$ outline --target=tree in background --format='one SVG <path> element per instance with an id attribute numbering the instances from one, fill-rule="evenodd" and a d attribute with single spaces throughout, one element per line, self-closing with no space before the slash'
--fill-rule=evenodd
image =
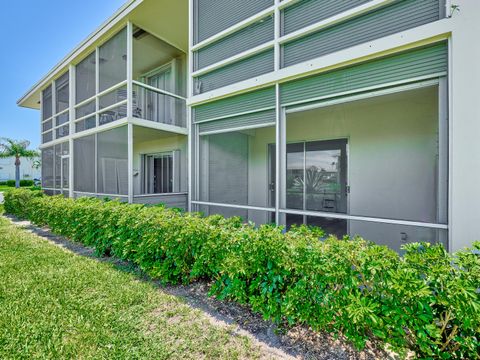
<path id="1" fill-rule="evenodd" d="M 25 158 L 32 159 L 40 156 L 37 151 L 28 149 L 30 142 L 26 140 L 21 140 L 19 141 L 8 138 L 0 138 L 0 158 L 4 158 L 15 157 L 15 187 L 18 188 L 20 187 L 20 170 L 21 158 Z"/>

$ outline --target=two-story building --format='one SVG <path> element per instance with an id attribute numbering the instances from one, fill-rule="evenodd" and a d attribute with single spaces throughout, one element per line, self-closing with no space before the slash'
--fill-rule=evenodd
<path id="1" fill-rule="evenodd" d="M 472 0 L 194 0 L 131 0 L 80 44 L 18 101 L 19 105 L 41 110 L 42 181 L 45 192 L 73 197 L 90 196 L 118 198 L 131 203 L 162 203 L 192 211 L 240 217 L 258 224 L 274 222 L 281 225 L 306 224 L 318 226 L 339 237 L 355 234 L 396 249 L 405 243 L 416 241 L 441 242 L 453 251 L 480 239 L 480 143 L 477 139 L 480 132 L 480 49 L 476 35 L 480 33 L 480 2 Z"/>

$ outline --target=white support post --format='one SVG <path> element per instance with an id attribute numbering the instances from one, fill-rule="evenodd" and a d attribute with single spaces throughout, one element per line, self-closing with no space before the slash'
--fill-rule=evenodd
<path id="1" fill-rule="evenodd" d="M 437 223 L 447 224 L 449 220 L 448 211 L 448 198 L 449 156 L 449 139 L 448 92 L 448 82 L 446 77 L 442 77 L 439 79 L 438 92 L 438 158 L 437 191 Z M 439 240 L 445 244 L 448 242 L 448 235 L 443 231 L 440 233 Z M 449 250 L 451 251 L 450 244 L 448 244 Z"/>
<path id="2" fill-rule="evenodd" d="M 99 47 L 97 46 L 95 50 L 95 108 L 96 124 L 96 128 L 98 128 L 99 124 L 99 108 L 100 110 L 99 101 L 99 97 L 98 95 L 100 91 L 100 86 L 99 81 L 100 77 L 99 70 L 100 61 L 99 52 Z"/>
<path id="3" fill-rule="evenodd" d="M 133 193 L 134 189 L 133 182 L 133 124 L 129 123 L 128 122 L 127 128 L 128 126 L 128 136 L 127 134 L 128 142 L 128 201 L 129 203 L 133 203 Z"/>
<path id="4" fill-rule="evenodd" d="M 54 80 L 51 85 L 51 92 L 52 96 L 51 100 L 52 102 L 51 106 L 52 112 L 52 139 L 56 141 L 56 116 L 55 116 L 57 111 L 56 110 L 56 80 Z M 55 165 L 54 168 L 55 170 Z"/>
<path id="5" fill-rule="evenodd" d="M 280 196 L 281 174 L 280 170 L 281 148 L 281 143 L 282 139 L 281 134 L 281 115 L 280 92 L 280 86 L 277 82 L 276 87 L 276 124 L 275 129 L 276 133 L 275 152 L 275 215 L 275 222 L 278 226 L 281 223 L 280 218 L 280 214 L 279 210 L 280 206 Z"/>
<path id="6" fill-rule="evenodd" d="M 279 138 L 280 138 L 279 155 L 278 169 L 279 173 L 279 183 L 277 188 L 279 193 L 279 209 L 286 209 L 286 167 L 287 169 L 286 152 L 287 154 L 286 145 L 287 140 L 286 137 L 286 112 L 285 108 L 281 107 L 280 109 L 279 124 L 280 131 Z M 282 225 L 286 225 L 286 213 L 281 213 L 279 224 Z"/>
<path id="7" fill-rule="evenodd" d="M 127 24 L 127 57 L 126 61 L 127 73 L 127 116 L 129 122 L 133 116 L 133 56 L 133 24 L 129 21 Z"/>
<path id="8" fill-rule="evenodd" d="M 127 107 L 128 147 L 128 202 L 133 204 L 134 195 L 133 172 L 133 124 L 131 123 L 133 116 L 133 26 L 132 22 L 128 21 L 127 26 L 127 59 L 126 63 L 127 69 Z"/>
<path id="9" fill-rule="evenodd" d="M 193 176 L 194 172 L 192 168 L 193 164 L 192 160 L 194 155 L 193 152 L 195 141 L 192 129 L 192 108 L 188 105 L 186 105 L 186 118 L 188 134 L 187 164 L 187 208 L 190 213 L 192 211 L 193 181 Z M 191 49 L 193 45 L 193 0 L 189 0 L 188 19 L 189 25 L 187 61 L 187 98 L 192 95 L 192 79 L 191 75 L 193 71 L 193 53 Z"/>
<path id="10" fill-rule="evenodd" d="M 74 121 L 75 117 L 75 110 L 74 106 L 75 100 L 75 68 L 72 64 L 69 67 L 69 197 L 72 198 L 74 197 L 74 141 L 72 137 L 75 131 L 75 125 Z"/>

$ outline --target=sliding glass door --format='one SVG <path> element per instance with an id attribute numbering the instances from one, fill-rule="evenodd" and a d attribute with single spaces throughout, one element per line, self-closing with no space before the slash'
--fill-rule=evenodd
<path id="1" fill-rule="evenodd" d="M 327 140 L 304 142 L 298 142 L 287 144 L 286 151 L 286 206 L 289 209 L 338 213 L 347 213 L 347 195 L 348 191 L 347 182 L 347 139 L 336 139 L 334 140 Z M 347 232 L 347 220 L 315 217 L 295 214 L 286 214 L 286 220 L 287 228 L 293 225 L 305 224 L 318 226 L 324 229 L 327 233 L 342 235 Z M 270 153 L 270 178 L 274 179 L 275 162 L 274 147 L 270 146 Z M 273 181 L 270 188 L 274 189 Z"/>

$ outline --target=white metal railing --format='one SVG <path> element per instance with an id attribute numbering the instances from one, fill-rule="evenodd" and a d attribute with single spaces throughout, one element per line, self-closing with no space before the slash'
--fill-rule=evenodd
<path id="1" fill-rule="evenodd" d="M 132 106 L 132 116 L 136 118 L 179 127 L 186 128 L 186 114 L 187 110 L 186 103 L 186 98 L 168 91 L 154 87 L 149 85 L 132 79 Z"/>

